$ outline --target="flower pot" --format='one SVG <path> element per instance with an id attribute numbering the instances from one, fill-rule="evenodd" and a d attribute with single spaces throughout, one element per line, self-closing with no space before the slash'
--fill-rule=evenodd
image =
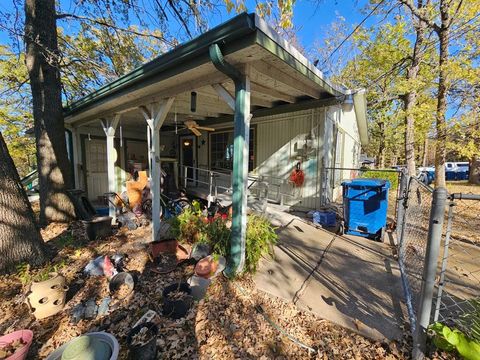
<path id="1" fill-rule="evenodd" d="M 21 340 L 24 344 L 23 347 L 16 349 L 15 353 L 4 359 L 7 360 L 22 360 L 26 358 L 33 339 L 33 332 L 30 330 L 19 330 L 0 337 L 0 343 L 2 347 L 13 342 L 17 340 Z"/>
<path id="2" fill-rule="evenodd" d="M 114 336 L 105 332 L 92 332 L 73 339 L 68 342 L 57 349 L 48 356 L 46 360 L 115 360 L 118 358 L 119 348 L 118 342 Z"/>
<path id="3" fill-rule="evenodd" d="M 191 293 L 194 300 L 199 301 L 205 297 L 206 293 L 211 282 L 211 280 L 195 275 L 193 275 L 193 276 L 189 278 L 188 282 L 191 288 Z"/>
<path id="4" fill-rule="evenodd" d="M 135 280 L 132 274 L 125 272 L 121 272 L 112 277 L 109 283 L 109 288 L 110 294 L 118 299 L 123 299 L 127 297 L 134 290 L 135 284 Z M 122 285 L 126 289 L 122 293 L 118 293 Z"/>
<path id="5" fill-rule="evenodd" d="M 198 243 L 193 246 L 191 253 L 191 258 L 193 258 L 198 261 L 203 258 L 206 257 L 211 254 L 211 246 L 205 243 Z"/>
<path id="6" fill-rule="evenodd" d="M 178 244 L 176 248 L 176 254 L 177 262 L 179 263 L 184 261 L 190 258 L 191 248 L 189 245 L 186 245 Z"/>
<path id="7" fill-rule="evenodd" d="M 179 319 L 185 316 L 190 308 L 192 304 L 192 299 L 190 286 L 186 283 L 175 283 L 166 287 L 163 291 L 163 313 L 164 315 L 174 319 Z M 177 291 L 184 294 L 181 299 L 172 299 L 168 296 Z"/>
<path id="8" fill-rule="evenodd" d="M 183 245 L 179 244 L 177 240 L 173 239 L 168 240 L 156 241 L 150 243 L 150 249 L 152 256 L 154 259 L 158 257 L 162 254 L 176 254 L 177 260 L 179 263 L 189 258 L 190 257 L 191 249 L 188 245 Z"/>
<path id="9" fill-rule="evenodd" d="M 50 278 L 44 281 L 36 282 L 32 282 L 26 300 L 32 311 L 36 319 L 42 319 L 58 313 L 64 308 L 66 295 L 69 288 L 65 284 L 65 278 L 57 273 L 50 273 Z"/>
<path id="10" fill-rule="evenodd" d="M 168 239 L 170 240 L 155 241 L 150 243 L 150 250 L 152 254 L 153 259 L 154 258 L 158 257 L 161 253 L 175 253 L 177 248 L 178 244 L 177 240 L 173 239 Z"/>
<path id="11" fill-rule="evenodd" d="M 200 277 L 206 278 L 210 278 L 214 276 L 216 274 L 219 264 L 219 259 L 214 259 L 213 255 L 209 255 L 198 262 L 195 267 L 195 274 Z"/>
<path id="12" fill-rule="evenodd" d="M 139 325 L 131 329 L 127 336 L 127 344 L 129 351 L 128 358 L 132 360 L 152 360 L 156 359 L 157 349 L 156 343 L 158 332 L 158 328 L 155 324 L 150 322 L 146 322 Z M 146 337 L 145 341 L 140 344 L 135 344 L 135 336 L 139 334 L 145 327 L 147 330 L 145 337 Z"/>
<path id="13" fill-rule="evenodd" d="M 97 216 L 89 220 L 83 220 L 81 221 L 84 227 L 88 237 L 90 241 L 100 238 L 112 235 L 112 230 L 111 226 L 112 222 L 112 217 L 108 216 Z"/>

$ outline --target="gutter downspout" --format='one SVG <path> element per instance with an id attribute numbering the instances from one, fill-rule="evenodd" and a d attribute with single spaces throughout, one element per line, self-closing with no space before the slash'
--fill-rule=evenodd
<path id="1" fill-rule="evenodd" d="M 226 61 L 225 60 L 218 44 L 212 44 L 209 48 L 209 52 L 210 58 L 214 66 L 220 71 L 228 76 L 234 81 L 235 87 L 234 141 L 234 145 L 232 183 L 233 190 L 232 199 L 232 219 L 230 253 L 226 268 L 224 272 L 227 277 L 233 277 L 238 273 L 242 272 L 245 264 L 246 231 L 247 219 L 247 196 L 248 174 L 248 164 L 250 121 L 251 117 L 250 112 L 250 83 L 248 77 Z"/>

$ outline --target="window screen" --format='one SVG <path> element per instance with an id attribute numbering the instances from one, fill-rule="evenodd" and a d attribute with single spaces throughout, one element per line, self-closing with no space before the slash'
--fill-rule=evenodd
<path id="1" fill-rule="evenodd" d="M 216 170 L 233 170 L 233 157 L 234 147 L 233 142 L 234 138 L 232 129 L 228 131 L 210 133 L 210 161 L 211 169 Z M 254 168 L 254 129 L 250 129 L 249 148 L 249 158 L 248 167 L 251 172 Z"/>

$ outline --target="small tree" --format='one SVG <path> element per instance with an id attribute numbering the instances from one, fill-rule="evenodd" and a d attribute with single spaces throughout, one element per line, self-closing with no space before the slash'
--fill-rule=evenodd
<path id="1" fill-rule="evenodd" d="M 34 214 L 25 191 L 20 183 L 20 179 L 12 159 L 9 154 L 6 144 L 0 131 L 0 273 L 13 270 L 18 263 L 27 262 L 32 265 L 39 265 L 45 262 L 47 259 L 46 249 L 40 233 L 39 229 L 36 225 Z"/>

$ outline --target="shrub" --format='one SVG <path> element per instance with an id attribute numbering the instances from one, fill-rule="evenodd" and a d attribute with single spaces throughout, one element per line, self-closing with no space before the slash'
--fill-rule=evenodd
<path id="1" fill-rule="evenodd" d="M 245 266 L 245 272 L 251 273 L 255 273 L 260 259 L 264 256 L 273 256 L 274 252 L 273 247 L 277 241 L 277 235 L 274 229 L 268 220 L 262 216 L 252 214 L 248 218 L 247 222 L 246 243 Z"/>
<path id="2" fill-rule="evenodd" d="M 226 257 L 230 256 L 230 247 L 231 231 L 227 224 L 230 220 L 228 219 L 216 218 L 210 223 L 198 212 L 186 209 L 183 213 L 171 220 L 172 231 L 177 240 L 191 243 L 204 242 L 210 245 L 214 254 L 220 255 Z M 253 273 L 257 270 L 258 263 L 263 256 L 273 256 L 273 247 L 278 239 L 274 229 L 266 218 L 258 215 L 249 215 L 247 221 L 246 243 L 245 266 L 244 272 Z"/>
<path id="3" fill-rule="evenodd" d="M 206 242 L 207 240 L 205 237 L 205 227 L 206 225 L 203 217 L 199 213 L 192 209 L 186 208 L 181 214 L 169 220 L 171 227 L 172 235 L 180 242 L 189 243 L 202 242 Z"/>
<path id="4" fill-rule="evenodd" d="M 377 179 L 387 180 L 390 182 L 391 188 L 391 189 L 396 190 L 398 186 L 399 175 L 397 172 L 389 171 L 379 171 L 368 170 L 361 172 L 360 178 Z"/>

